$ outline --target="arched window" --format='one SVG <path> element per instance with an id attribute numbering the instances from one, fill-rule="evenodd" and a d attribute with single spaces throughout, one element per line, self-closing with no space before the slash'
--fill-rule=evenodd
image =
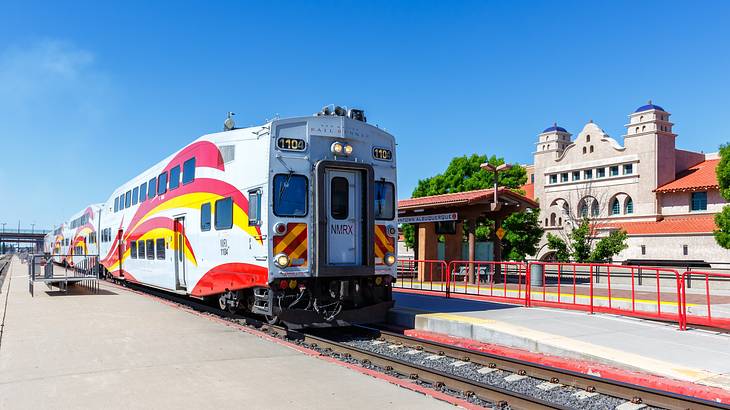
<path id="1" fill-rule="evenodd" d="M 583 154 L 586 154 L 587 150 L 587 148 L 585 147 L 583 147 Z"/>
<path id="2" fill-rule="evenodd" d="M 588 209 L 588 205 L 586 201 L 582 201 L 579 207 L 580 217 L 584 218 L 588 217 L 588 214 L 589 210 Z"/>
<path id="3" fill-rule="evenodd" d="M 556 214 L 554 213 L 552 213 L 550 217 L 550 226 L 555 226 L 556 224 Z"/>
<path id="4" fill-rule="evenodd" d="M 647 126 L 642 126 L 642 132 L 645 131 L 646 127 Z"/>
<path id="5" fill-rule="evenodd" d="M 635 133 L 639 133 L 639 128 L 638 125 L 635 129 Z"/>
<path id="6" fill-rule="evenodd" d="M 599 205 L 597 200 L 594 200 L 591 205 L 591 216 L 594 217 L 598 217 L 600 213 Z"/>
<path id="7" fill-rule="evenodd" d="M 590 147 L 590 153 L 593 153 L 594 151 L 594 147 L 592 144 Z"/>
<path id="8" fill-rule="evenodd" d="M 643 118 L 643 114 L 642 117 L 641 115 L 639 121 L 642 122 L 643 122 L 644 116 Z"/>
<path id="9" fill-rule="evenodd" d="M 547 226 L 548 226 L 548 220 L 546 217 L 544 225 Z"/>
<path id="10" fill-rule="evenodd" d="M 558 226 L 562 226 L 562 217 L 559 217 L 558 220 Z"/>
<path id="11" fill-rule="evenodd" d="M 625 201 L 624 210 L 625 214 L 632 214 L 633 212 L 633 202 L 631 198 L 630 197 L 626 197 L 628 198 Z"/>
<path id="12" fill-rule="evenodd" d="M 591 137 L 589 136 L 591 135 L 587 135 L 586 137 L 586 141 L 589 142 L 590 142 Z"/>
<path id="13" fill-rule="evenodd" d="M 619 215 L 620 213 L 620 204 L 618 199 L 616 198 L 614 198 L 611 202 L 611 215 Z"/>

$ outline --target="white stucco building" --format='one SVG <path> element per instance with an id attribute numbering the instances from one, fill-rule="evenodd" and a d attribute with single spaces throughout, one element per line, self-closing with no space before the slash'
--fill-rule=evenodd
<path id="1" fill-rule="evenodd" d="M 715 169 L 718 162 L 717 155 L 694 152 L 678 149 L 669 112 L 650 102 L 629 114 L 623 144 L 606 134 L 597 124 L 590 122 L 573 138 L 567 130 L 555 124 L 538 135 L 533 165 L 526 189 L 528 196 L 532 190 L 541 207 L 541 220 L 546 232 L 564 236 L 584 215 L 590 217 L 599 236 L 613 229 L 625 229 L 629 235 L 629 247 L 615 259 L 622 260 L 693 260 L 709 262 L 730 262 L 730 251 L 717 246 L 713 236 L 714 216 L 726 203 L 719 193 Z M 545 245 L 536 256 L 540 259 L 550 259 L 550 251 Z"/>

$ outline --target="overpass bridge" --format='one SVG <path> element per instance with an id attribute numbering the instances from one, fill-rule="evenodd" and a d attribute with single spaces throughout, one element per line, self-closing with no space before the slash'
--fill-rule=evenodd
<path id="1" fill-rule="evenodd" d="M 17 229 L 9 230 L 0 230 L 0 254 L 6 253 L 23 248 L 29 248 L 35 252 L 39 252 L 43 250 L 43 239 L 50 230 L 36 229 Z"/>

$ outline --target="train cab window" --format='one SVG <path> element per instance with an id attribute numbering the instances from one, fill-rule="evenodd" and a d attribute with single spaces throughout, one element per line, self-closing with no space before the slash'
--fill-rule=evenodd
<path id="1" fill-rule="evenodd" d="M 138 259 L 145 259 L 145 242 L 146 241 L 142 240 L 138 242 Z"/>
<path id="2" fill-rule="evenodd" d="M 180 184 L 180 167 L 181 166 L 177 165 L 170 170 L 169 175 L 169 189 L 172 190 L 177 188 Z"/>
<path id="3" fill-rule="evenodd" d="M 158 176 L 157 181 L 157 195 L 161 195 L 167 192 L 167 179 L 168 175 L 167 172 L 163 172 Z"/>
<path id="4" fill-rule="evenodd" d="M 155 257 L 154 249 L 154 242 L 152 239 L 148 239 L 147 241 L 146 239 L 146 247 L 147 259 L 152 261 Z"/>
<path id="5" fill-rule="evenodd" d="M 395 215 L 395 203 L 394 184 L 389 182 L 381 181 L 377 181 L 374 183 L 375 213 L 375 218 L 382 220 L 392 220 Z"/>
<path id="6" fill-rule="evenodd" d="M 302 175 L 290 174 L 278 174 L 274 176 L 272 195 L 273 195 L 273 211 L 278 216 L 288 216 L 299 217 L 306 216 L 308 211 L 307 194 L 308 196 L 308 181 L 306 177 Z"/>
<path id="7" fill-rule="evenodd" d="M 203 203 L 201 206 L 201 231 L 210 231 L 211 227 L 211 203 Z"/>
<path id="8" fill-rule="evenodd" d="M 347 179 L 343 177 L 335 177 L 331 179 L 330 196 L 330 200 L 331 216 L 335 219 L 342 220 L 347 218 L 349 213 L 349 183 Z"/>
<path id="9" fill-rule="evenodd" d="M 141 184 L 139 188 L 139 202 L 140 204 L 146 200 L 147 192 L 147 182 L 145 182 Z"/>
<path id="10" fill-rule="evenodd" d="M 220 230 L 231 229 L 233 222 L 233 202 L 231 197 L 227 197 L 217 200 L 215 203 L 215 211 L 214 215 L 215 223 L 215 229 Z"/>
<path id="11" fill-rule="evenodd" d="M 183 163 L 183 174 L 182 181 L 183 185 L 187 184 L 193 181 L 195 177 L 195 157 L 189 159 Z"/>
<path id="12" fill-rule="evenodd" d="M 120 198 L 116 197 L 114 203 L 114 212 L 118 212 L 119 208 L 119 199 Z"/>
<path id="13" fill-rule="evenodd" d="M 148 196 L 147 194 L 148 199 L 153 199 L 156 195 L 156 183 L 157 179 L 158 178 L 154 177 L 153 178 L 149 180 L 148 185 Z"/>
<path id="14" fill-rule="evenodd" d="M 125 208 L 129 208 L 131 205 L 131 191 L 127 191 L 125 195 Z"/>
<path id="15" fill-rule="evenodd" d="M 132 205 L 136 205 L 138 201 L 138 197 L 139 191 L 138 193 L 139 188 L 137 187 L 136 187 L 132 190 Z"/>
<path id="16" fill-rule="evenodd" d="M 164 260 L 165 258 L 165 242 L 164 238 L 158 238 L 156 241 L 156 249 L 157 247 L 156 259 L 160 260 Z"/>
<path id="17" fill-rule="evenodd" d="M 133 259 L 137 259 L 137 242 L 135 241 L 131 241 L 130 246 L 130 257 Z"/>
<path id="18" fill-rule="evenodd" d="M 254 190 L 250 190 L 248 194 L 249 212 L 249 219 L 248 226 L 259 226 L 261 223 L 261 189 L 256 189 Z"/>

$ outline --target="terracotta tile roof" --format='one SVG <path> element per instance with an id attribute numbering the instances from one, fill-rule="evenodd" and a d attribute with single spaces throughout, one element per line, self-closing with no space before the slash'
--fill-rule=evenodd
<path id="1" fill-rule="evenodd" d="M 715 214 L 700 214 L 696 215 L 670 216 L 658 221 L 634 222 L 622 222 L 618 223 L 614 222 L 608 224 L 607 229 L 623 229 L 630 235 L 665 234 L 712 233 L 716 228 L 714 218 Z"/>
<path id="2" fill-rule="evenodd" d="M 677 175 L 675 180 L 660 187 L 655 190 L 657 192 L 670 192 L 689 191 L 711 189 L 719 189 L 716 173 L 716 169 L 719 159 L 707 160 L 693 166 Z"/>
<path id="3" fill-rule="evenodd" d="M 493 189 L 478 190 L 454 193 L 399 200 L 398 205 L 398 209 L 408 209 L 424 207 L 455 205 L 467 205 L 479 201 L 490 199 L 493 195 Z M 539 205 L 528 197 L 521 195 L 503 187 L 498 188 L 498 195 L 505 195 L 522 200 L 535 207 Z"/>
<path id="4" fill-rule="evenodd" d="M 531 199 L 534 200 L 534 184 L 530 183 L 531 184 L 526 184 L 520 187 L 525 193 L 526 197 Z"/>

